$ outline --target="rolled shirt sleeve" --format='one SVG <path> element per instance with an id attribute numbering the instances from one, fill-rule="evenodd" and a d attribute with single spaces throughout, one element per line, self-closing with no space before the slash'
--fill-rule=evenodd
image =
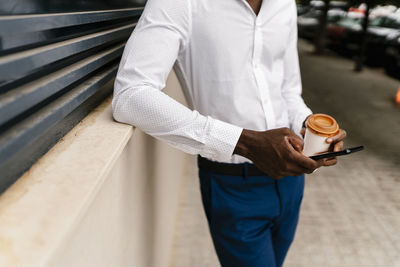
<path id="1" fill-rule="evenodd" d="M 230 160 L 243 128 L 213 118 L 209 116 L 204 116 L 195 110 L 191 110 L 165 94 L 161 91 L 165 86 L 167 78 L 181 50 L 186 48 L 190 38 L 191 24 L 191 18 L 190 1 L 182 0 L 149 0 L 146 4 L 145 9 L 127 43 L 123 54 L 114 86 L 114 94 L 112 105 L 114 119 L 120 122 L 134 125 L 148 134 L 190 154 L 198 154 L 211 159 L 221 161 Z"/>
<path id="2" fill-rule="evenodd" d="M 288 113 L 289 117 L 290 127 L 296 134 L 300 135 L 301 128 L 304 121 L 312 112 L 306 105 L 303 100 L 301 95 L 302 93 L 301 77 L 300 72 L 298 55 L 297 44 L 297 15 L 294 3 L 292 9 L 292 20 L 290 32 L 290 39 L 284 58 L 284 78 L 282 92 L 283 98 L 285 99 L 288 109 Z"/>

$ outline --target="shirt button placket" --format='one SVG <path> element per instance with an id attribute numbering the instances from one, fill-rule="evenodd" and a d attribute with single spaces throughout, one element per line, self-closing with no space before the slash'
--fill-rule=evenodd
<path id="1" fill-rule="evenodd" d="M 266 121 L 268 127 L 272 127 L 270 120 L 267 118 L 272 114 L 268 114 L 270 113 L 270 109 L 268 106 L 269 102 L 268 100 L 267 91 L 266 93 L 267 88 L 263 88 L 267 85 L 263 82 L 262 72 L 259 65 L 259 60 L 261 59 L 262 45 L 262 35 L 260 27 L 261 23 L 260 22 L 259 17 L 255 20 L 254 29 L 254 39 L 253 64 L 255 76 L 259 91 L 259 94 L 261 98 L 262 103 Z"/>
<path id="2" fill-rule="evenodd" d="M 261 34 L 259 27 L 258 17 L 255 21 L 254 32 L 254 44 L 253 61 L 253 65 L 257 70 L 258 66 L 258 62 L 260 58 L 260 52 Z"/>

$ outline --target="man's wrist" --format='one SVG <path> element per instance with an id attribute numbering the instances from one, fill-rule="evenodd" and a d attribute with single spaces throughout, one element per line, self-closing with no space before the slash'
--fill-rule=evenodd
<path id="1" fill-rule="evenodd" d="M 249 153 L 251 145 L 254 141 L 254 136 L 255 132 L 250 130 L 244 129 L 243 129 L 242 133 L 238 141 L 234 150 L 233 154 L 235 154 L 249 158 Z"/>

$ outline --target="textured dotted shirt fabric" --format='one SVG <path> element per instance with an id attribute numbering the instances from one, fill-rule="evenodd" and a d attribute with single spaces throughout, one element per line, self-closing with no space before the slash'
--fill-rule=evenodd
<path id="1" fill-rule="evenodd" d="M 250 161 L 238 155 L 232 155 L 243 128 L 261 131 L 288 126 L 299 135 L 304 119 L 312 113 L 301 97 L 301 83 L 297 49 L 297 17 L 295 0 L 264 1 L 257 16 L 246 0 L 148 0 L 142 15 L 139 20 L 126 45 L 114 85 L 113 112 L 115 120 L 133 125 L 147 133 L 187 153 L 198 154 L 215 161 L 233 163 Z M 184 106 L 162 92 L 169 74 L 173 67 L 182 86 L 189 107 Z"/>

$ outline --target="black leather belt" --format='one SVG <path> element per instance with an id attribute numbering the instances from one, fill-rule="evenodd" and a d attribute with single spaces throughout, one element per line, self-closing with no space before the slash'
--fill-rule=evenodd
<path id="1" fill-rule="evenodd" d="M 248 163 L 233 164 L 229 163 L 223 163 L 211 161 L 203 157 L 198 156 L 198 167 L 217 174 L 237 176 L 266 176 L 268 175 L 257 168 L 254 164 Z"/>

